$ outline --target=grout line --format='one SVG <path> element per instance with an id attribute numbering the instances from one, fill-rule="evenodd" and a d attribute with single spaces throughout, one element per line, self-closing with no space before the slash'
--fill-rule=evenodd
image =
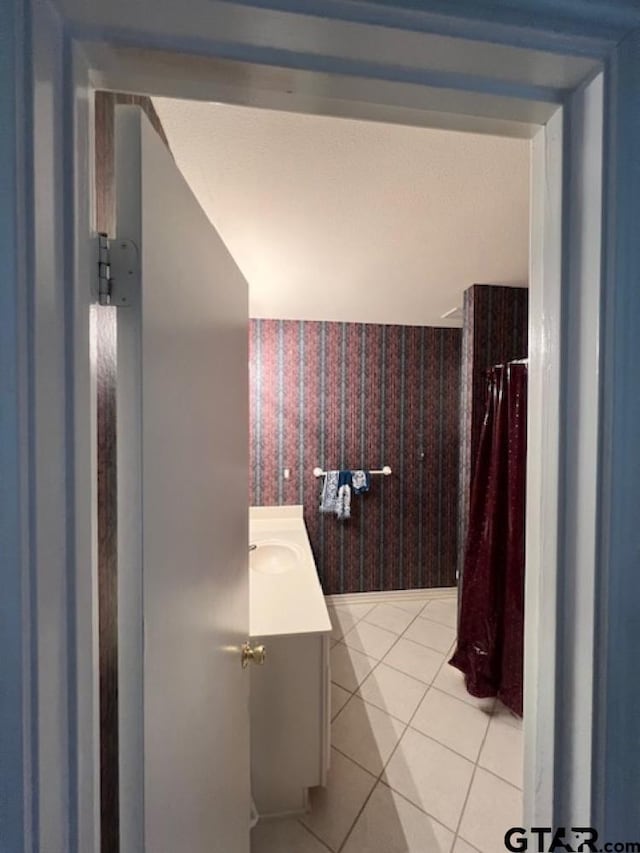
<path id="1" fill-rule="evenodd" d="M 371 796 L 379 784 L 383 784 L 395 793 L 400 795 L 404 799 L 420 811 L 438 823 L 442 823 L 415 803 L 413 803 L 393 788 L 382 779 L 387 767 L 398 749 L 419 708 L 431 687 L 431 685 L 425 685 L 425 689 L 422 697 L 417 704 L 415 709 L 399 738 L 386 761 L 384 763 L 381 772 L 377 778 L 376 782 L 355 818 L 340 847 L 338 853 L 343 849 L 354 829 Z M 444 827 L 450 830 L 451 831 L 450 827 Z M 454 843 L 456 837 L 454 833 Z"/>
<path id="2" fill-rule="evenodd" d="M 381 778 L 379 782 L 411 806 L 430 818 L 433 821 L 452 834 L 452 847 L 455 842 L 456 838 L 454 831 L 440 820 L 410 799 L 405 795 L 395 789 L 387 782 Z"/>
<path id="3" fill-rule="evenodd" d="M 479 759 L 485 744 L 489 729 L 489 725 L 487 725 L 484 736 L 482 740 L 478 754 L 478 758 L 475 762 L 470 780 L 460 813 L 455 832 L 454 845 L 458 838 L 460 827 L 467 807 L 470 794 L 475 778 L 478 767 L 478 761 Z M 462 840 L 467 840 L 463 838 Z"/>
<path id="4" fill-rule="evenodd" d="M 354 829 L 369 800 L 379 783 L 385 784 L 382 780 L 382 776 L 384 775 L 386 768 L 392 759 L 416 714 L 431 686 L 431 684 L 425 685 L 423 694 L 410 717 L 408 722 L 404 724 L 404 729 L 400 735 L 397 742 L 386 761 L 384 763 L 381 771 L 371 791 L 365 800 L 355 818 L 342 843 L 339 848 L 338 853 L 342 851 Z M 388 655 L 392 649 L 404 635 L 404 634 L 398 636 L 396 643 L 385 653 Z M 405 634 L 412 623 L 420 616 L 416 614 L 405 630 Z M 390 786 L 386 786 L 393 790 Z M 370 677 L 371 673 L 367 676 Z M 388 716 L 394 716 L 390 714 Z M 392 719 L 398 719 L 394 717 Z M 420 809 L 425 813 L 424 810 Z M 423 684 L 423 682 L 418 682 Z"/>
<path id="5" fill-rule="evenodd" d="M 385 714 L 397 722 L 406 727 L 410 726 L 408 722 L 399 718 L 393 714 L 387 709 L 374 704 L 366 699 L 362 696 L 354 693 L 351 698 L 355 698 L 367 705 Z M 429 687 L 422 682 L 417 682 L 423 685 L 425 691 L 419 703 L 420 704 L 428 691 Z M 344 707 L 352 700 L 348 700 Z"/>
<path id="6" fill-rule="evenodd" d="M 424 610 L 420 612 L 419 616 L 422 620 L 427 621 L 440 626 L 448 628 L 452 630 L 456 631 L 456 627 L 447 623 L 439 621 L 428 616 L 423 615 Z"/>
<path id="7" fill-rule="evenodd" d="M 460 703 L 465 706 L 486 714 L 490 718 L 494 717 L 493 705 L 490 710 L 486 710 L 453 694 L 446 691 L 439 687 L 434 685 L 434 689 L 440 693 Z"/>
<path id="8" fill-rule="evenodd" d="M 342 750 L 332 744 L 331 748 L 341 755 L 343 757 L 347 759 L 354 764 L 360 769 L 366 773 L 377 783 L 379 776 L 374 773 L 359 762 L 351 756 L 347 754 Z"/>
<path id="9" fill-rule="evenodd" d="M 404 729 L 400 735 L 396 744 L 396 745 L 390 754 L 386 762 L 384 762 L 381 771 L 376 780 L 371 790 L 365 799 L 361 807 L 357 813 L 341 844 L 338 849 L 338 853 L 342 851 L 353 831 L 365 808 L 382 777 L 388 764 L 396 750 L 398 745 L 402 739 L 408 727 L 408 723 L 399 720 L 397 721 L 404 725 Z M 416 613 L 405 629 L 404 633 L 397 636 L 395 641 L 385 654 L 385 658 L 404 635 L 410 626 L 420 614 Z M 379 660 L 366 677 L 358 686 L 357 690 L 359 690 L 361 685 L 370 677 L 382 660 Z M 426 684 L 424 693 L 417 705 L 416 710 L 410 719 L 412 719 L 415 713 L 422 702 L 430 686 Z M 389 713 L 372 705 L 372 707 L 375 707 L 383 712 L 388 714 L 392 718 L 398 720 Z M 343 708 L 349 703 L 355 694 L 350 698 Z M 365 702 L 364 698 L 360 697 L 361 701 Z M 371 704 L 370 702 L 365 704 Z"/>
<path id="10" fill-rule="evenodd" d="M 426 621 L 441 627 L 445 627 L 455 631 L 451 626 L 447 626 L 442 623 L 438 623 L 416 614 L 402 634 L 398 635 L 394 632 L 369 622 L 363 617 L 353 624 L 334 645 L 342 644 L 368 657 L 378 660 L 382 660 L 373 657 L 370 653 L 364 652 L 360 649 L 351 646 L 345 642 L 346 636 L 353 631 L 361 622 L 365 621 L 367 625 L 377 628 L 390 634 L 396 634 L 396 639 L 392 646 L 385 652 L 385 656 L 388 655 L 392 648 L 397 644 L 398 640 L 403 639 L 413 642 L 422 647 L 446 656 L 450 653 L 453 644 L 445 650 L 435 648 L 412 638 L 408 638 L 405 636 L 410 627 L 419 619 Z"/>
<path id="11" fill-rule="evenodd" d="M 437 673 L 439 672 L 439 666 L 434 675 L 432 680 L 428 682 L 424 681 L 423 680 L 400 669 L 396 666 L 387 662 L 384 658 L 381 663 L 397 672 L 422 684 L 429 688 L 432 685 Z M 421 648 L 429 648 L 423 646 Z M 412 641 L 407 640 L 408 643 Z M 431 651 L 433 649 L 428 649 Z"/>
<path id="12" fill-rule="evenodd" d="M 506 779 L 495 772 L 477 762 L 477 767 L 484 772 L 487 773 L 502 782 L 508 785 L 518 792 L 523 793 L 523 789 L 512 782 Z"/>
<path id="13" fill-rule="evenodd" d="M 374 785 L 361 806 L 354 819 L 341 844 L 339 845 L 337 853 L 343 850 L 358 821 L 371 797 L 381 780 L 387 766 L 397 747 L 397 743 L 396 745 L 390 754 L 386 762 L 384 762 L 380 773 L 375 779 Z M 405 728 L 398 740 L 398 744 L 402 738 L 407 727 L 405 724 Z"/>
<path id="14" fill-rule="evenodd" d="M 471 849 L 472 853 L 483 853 L 479 849 L 473 845 L 461 836 L 456 835 L 454 838 L 454 847 L 459 838 L 466 846 L 467 846 Z"/>
<path id="15" fill-rule="evenodd" d="M 343 850 L 378 784 L 382 784 L 440 825 L 445 826 L 441 821 L 417 804 L 410 800 L 382 779 L 388 766 L 401 744 L 407 732 L 410 728 L 419 734 L 429 739 L 469 762 L 473 767 L 472 773 L 456 827 L 453 833 L 452 850 L 459 836 L 459 829 L 467 806 L 470 793 L 477 771 L 481 754 L 488 734 L 490 723 L 496 707 L 496 701 L 491 706 L 491 710 L 487 712 L 488 720 L 484 735 L 481 742 L 475 762 L 438 740 L 427 735 L 413 727 L 412 723 L 428 692 L 433 689 L 483 714 L 483 710 L 471 703 L 466 702 L 462 699 L 435 686 L 435 680 L 448 662 L 455 641 L 446 652 L 427 646 L 414 640 L 409 640 L 424 648 L 427 648 L 442 655 L 442 661 L 430 682 L 425 683 L 387 663 L 389 667 L 423 685 L 424 691 L 412 714 L 407 723 L 397 718 L 386 709 L 382 709 L 362 697 L 359 693 L 361 687 L 371 676 L 375 670 L 386 658 L 401 639 L 410 639 L 405 637 L 407 629 L 419 618 L 427 618 L 420 616 L 430 602 L 426 602 L 424 607 L 416 613 L 406 627 L 403 633 L 396 636 L 396 640 L 380 660 L 357 649 L 353 649 L 376 661 L 367 675 L 354 691 L 349 690 L 341 685 L 337 685 L 351 695 L 332 720 L 332 723 L 356 695 L 363 702 L 375 708 L 403 725 L 404 728 L 389 756 L 383 765 L 381 772 L 377 777 L 347 754 L 331 744 L 331 748 L 335 750 L 356 765 L 370 776 L 375 779 L 374 785 L 362 804 L 342 842 L 339 846 L 337 853 Z M 354 624 L 349 630 L 353 630 L 360 622 L 365 621 L 371 610 L 359 617 L 354 616 Z M 484 770 L 517 790 L 521 790 L 509 782 L 486 768 L 482 767 Z M 344 635 L 336 644 L 341 644 L 350 649 L 351 647 L 344 643 Z M 434 620 L 428 619 L 427 621 L 451 628 Z M 392 601 L 378 603 L 393 603 Z M 444 827 L 451 831 L 450 827 Z M 467 843 L 466 839 L 461 839 Z"/>
<path id="16" fill-rule="evenodd" d="M 424 732 L 409 723 L 408 728 L 425 738 L 448 750 L 458 757 L 462 758 L 470 764 L 475 765 L 477 760 L 472 759 L 439 740 L 435 737 Z"/>
<path id="17" fill-rule="evenodd" d="M 320 836 L 316 835 L 316 833 L 303 823 L 302 819 L 299 817 L 296 819 L 300 826 L 311 836 L 323 846 L 329 853 L 333 853 L 332 849 L 328 845 Z"/>
<path id="18" fill-rule="evenodd" d="M 373 673 L 380 663 L 384 662 L 386 658 L 401 639 L 405 638 L 406 631 L 410 628 L 413 623 L 420 617 L 422 610 L 415 614 L 413 618 L 409 623 L 402 634 L 398 635 L 395 641 L 391 647 L 387 651 L 382 659 L 373 658 L 372 656 L 365 653 L 357 649 L 352 649 L 362 654 L 364 654 L 372 660 L 375 660 L 376 662 L 372 668 L 363 681 L 358 684 L 355 691 L 350 691 L 345 687 L 336 682 L 331 682 L 336 684 L 343 689 L 351 693 L 351 696 L 338 712 L 335 717 L 331 719 L 331 722 L 339 716 L 339 715 L 349 703 L 351 698 L 359 692 L 360 688 L 365 682 Z M 413 679 L 420 683 L 425 684 L 425 692 L 419 704 L 421 704 L 425 697 L 428 690 L 433 684 L 437 676 L 446 662 L 452 647 L 450 647 L 444 654 L 441 650 L 435 649 L 413 640 L 407 640 L 410 642 L 414 642 L 418 645 L 423 648 L 427 648 L 431 651 L 437 652 L 439 654 L 443 655 L 443 659 L 441 664 L 434 675 L 432 680 L 428 683 L 423 682 L 419 679 Z M 367 614 L 365 614 L 357 620 L 347 633 L 355 628 L 359 622 L 364 621 Z M 352 647 L 348 646 L 344 641 L 344 634 L 341 639 L 337 641 L 335 645 L 343 644 L 346 648 L 351 649 Z M 412 679 L 414 677 L 397 669 L 389 664 L 385 664 L 388 666 Z M 377 709 L 380 710 L 386 710 L 384 709 Z M 374 705 L 373 707 L 379 707 Z M 413 714 L 411 718 L 413 720 Z M 394 719 L 398 719 L 395 716 Z M 371 624 L 370 622 L 366 624 Z M 378 627 L 377 625 L 373 627 Z M 388 633 L 393 633 L 392 631 Z M 445 692 L 444 690 L 440 692 Z M 367 704 L 372 704 L 371 702 Z M 399 722 L 404 722 L 403 720 Z M 387 711 L 384 712 L 388 713 Z"/>

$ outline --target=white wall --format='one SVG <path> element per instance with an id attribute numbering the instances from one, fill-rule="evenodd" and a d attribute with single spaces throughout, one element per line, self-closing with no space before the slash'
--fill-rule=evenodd
<path id="1" fill-rule="evenodd" d="M 207 103 L 189 102 L 158 98 L 154 101 L 180 169 L 249 281 L 251 316 L 293 319 L 441 325 L 460 325 L 461 319 L 442 320 L 443 313 L 462 304 L 462 291 L 474 283 L 526 285 L 528 278 L 528 210 L 529 144 L 526 140 Z"/>

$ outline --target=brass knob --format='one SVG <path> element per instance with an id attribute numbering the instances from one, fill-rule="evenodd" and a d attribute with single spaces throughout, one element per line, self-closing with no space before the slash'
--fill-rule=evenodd
<path id="1" fill-rule="evenodd" d="M 243 644 L 242 649 L 242 656 L 241 661 L 243 669 L 247 667 L 250 661 L 258 665 L 264 665 L 266 658 L 266 649 L 264 645 L 257 645 L 253 647 L 248 642 Z"/>

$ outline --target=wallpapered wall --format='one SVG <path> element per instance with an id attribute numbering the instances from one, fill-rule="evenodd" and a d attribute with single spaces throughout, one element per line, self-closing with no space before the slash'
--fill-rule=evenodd
<path id="1" fill-rule="evenodd" d="M 458 513 L 460 366 L 461 330 L 349 323 L 252 320 L 250 329 L 251 415 L 251 503 L 255 505 L 303 504 L 308 531 L 325 594 L 454 585 L 458 547 Z M 394 469 L 390 477 L 373 477 L 371 492 L 352 500 L 352 518 L 345 523 L 319 513 L 322 480 L 313 477 L 313 468 L 381 468 L 385 463 Z M 290 468 L 290 480 L 283 479 L 284 468 Z"/>
<path id="2" fill-rule="evenodd" d="M 473 466 L 479 442 L 486 402 L 486 370 L 493 365 L 509 360 L 526 357 L 528 353 L 528 289 L 488 285 L 474 285 L 464 292 L 461 381 L 460 422 L 460 493 L 459 522 L 459 568 L 462 572 Z"/>

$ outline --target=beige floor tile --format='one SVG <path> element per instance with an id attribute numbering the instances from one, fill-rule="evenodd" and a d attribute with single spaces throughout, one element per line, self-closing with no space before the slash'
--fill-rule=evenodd
<path id="1" fill-rule="evenodd" d="M 333 641 L 338 641 L 350 630 L 354 627 L 358 620 L 350 611 L 329 607 L 328 611 L 332 626 L 332 631 L 331 636 Z"/>
<path id="2" fill-rule="evenodd" d="M 464 756 L 475 763 L 477 759 L 491 718 L 489 714 L 452 696 L 431 687 L 422 701 L 411 723 L 412 727 L 418 730 Z"/>
<path id="3" fill-rule="evenodd" d="M 386 664 L 428 684 L 433 680 L 444 660 L 443 654 L 420 644 L 402 637 L 398 641 L 387 654 L 383 660 Z"/>
<path id="4" fill-rule="evenodd" d="M 425 598 L 421 599 L 395 599 L 395 598 L 390 601 L 394 606 L 404 610 L 409 613 L 415 616 L 419 614 L 423 610 L 429 599 Z"/>
<path id="5" fill-rule="evenodd" d="M 405 639 L 409 639 L 441 652 L 443 654 L 449 650 L 455 639 L 455 631 L 450 627 L 431 621 L 419 616 L 408 628 L 403 636 Z"/>
<path id="6" fill-rule="evenodd" d="M 492 853 L 504 849 L 504 835 L 508 828 L 521 825 L 522 815 L 522 792 L 482 768 L 477 768 L 459 830 L 459 835 L 482 853 Z"/>
<path id="7" fill-rule="evenodd" d="M 363 699 L 387 712 L 401 721 L 408 723 L 423 697 L 426 689 L 425 684 L 386 665 L 382 662 L 370 674 L 360 687 L 359 694 Z"/>
<path id="8" fill-rule="evenodd" d="M 364 621 L 393 632 L 399 635 L 403 633 L 415 617 L 411 614 L 402 609 L 391 604 L 382 603 L 376 606 L 364 617 Z"/>
<path id="9" fill-rule="evenodd" d="M 436 622 L 441 623 L 450 627 L 456 629 L 457 625 L 457 616 L 458 604 L 456 598 L 444 598 L 440 599 L 435 599 L 428 603 L 424 610 L 421 612 L 421 616 Z"/>
<path id="10" fill-rule="evenodd" d="M 331 680 L 350 692 L 355 691 L 378 662 L 358 651 L 339 643 L 332 648 L 330 653 L 331 675 Z"/>
<path id="11" fill-rule="evenodd" d="M 398 635 L 364 621 L 361 621 L 344 636 L 343 642 L 350 647 L 379 660 L 383 658 L 397 640 Z"/>
<path id="12" fill-rule="evenodd" d="M 480 755 L 479 765 L 491 771 L 517 787 L 522 789 L 523 783 L 523 732 L 505 720 L 503 715 L 494 715 L 491 719 L 485 742 Z"/>
<path id="13" fill-rule="evenodd" d="M 492 710 L 495 704 L 495 698 L 478 699 L 469 694 L 466 688 L 463 675 L 459 670 L 449 664 L 445 661 L 433 682 L 433 686 L 470 704 L 485 710 Z"/>
<path id="14" fill-rule="evenodd" d="M 317 787 L 310 791 L 310 812 L 300 820 L 306 826 L 333 851 L 338 850 L 376 782 L 375 778 L 349 759 L 334 749 L 331 755 L 331 764 L 326 788 Z"/>
<path id="15" fill-rule="evenodd" d="M 375 775 L 379 775 L 404 731 L 405 725 L 381 710 L 354 695 L 332 724 L 331 744 Z"/>
<path id="16" fill-rule="evenodd" d="M 251 853 L 295 853 L 327 853 L 328 848 L 311 834 L 307 829 L 294 819 L 260 821 L 251 832 Z"/>
<path id="17" fill-rule="evenodd" d="M 343 853 L 449 853 L 454 834 L 383 784 L 378 783 L 356 824 L 343 849 Z"/>
<path id="18" fill-rule="evenodd" d="M 452 853 L 478 853 L 478 851 L 462 839 L 458 837 L 455 843 L 453 848 Z"/>
<path id="19" fill-rule="evenodd" d="M 335 717 L 344 706 L 351 696 L 352 694 L 338 685 L 331 683 L 331 719 L 334 719 Z"/>
<path id="20" fill-rule="evenodd" d="M 345 603 L 341 602 L 334 605 L 337 609 L 350 612 L 357 620 L 361 619 L 372 609 L 376 606 L 376 601 L 368 601 L 370 602 L 356 603 Z"/>
<path id="21" fill-rule="evenodd" d="M 495 707 L 493 712 L 494 716 L 498 716 L 505 722 L 517 729 L 522 730 L 523 728 L 523 719 L 515 714 L 498 699 L 495 704 Z"/>
<path id="22" fill-rule="evenodd" d="M 452 830 L 456 828 L 468 790 L 474 767 L 471 762 L 431 739 L 410 728 L 405 733 L 387 766 L 383 778 L 390 786 Z"/>

